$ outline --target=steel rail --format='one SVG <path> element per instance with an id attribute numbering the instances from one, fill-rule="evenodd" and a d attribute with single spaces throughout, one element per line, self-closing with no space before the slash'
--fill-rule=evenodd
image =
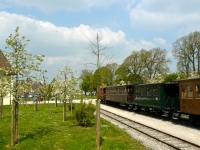
<path id="1" fill-rule="evenodd" d="M 105 116 L 110 118 L 126 126 L 152 138 L 173 148 L 179 150 L 186 149 L 199 150 L 200 148 L 200 146 L 196 144 L 174 136 L 164 132 L 151 127 L 145 125 L 124 117 L 113 113 L 104 109 L 101 108 L 101 112 L 100 110 L 101 115 L 105 115 Z M 127 124 L 127 120 L 129 123 L 131 124 Z"/>

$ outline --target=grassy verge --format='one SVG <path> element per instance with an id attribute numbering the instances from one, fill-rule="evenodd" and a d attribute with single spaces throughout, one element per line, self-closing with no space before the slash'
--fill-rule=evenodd
<path id="1" fill-rule="evenodd" d="M 77 126 L 77 122 L 74 116 L 67 110 L 67 121 L 65 122 L 62 121 L 62 104 L 59 104 L 57 108 L 53 104 L 40 104 L 38 107 L 38 112 L 34 111 L 34 105 L 20 105 L 19 120 L 19 141 L 17 145 L 13 147 L 10 147 L 10 133 L 11 111 L 11 106 L 4 106 L 4 117 L 0 119 L 0 149 L 2 150 L 6 149 L 17 150 L 96 150 L 95 139 L 95 125 L 86 128 L 84 127 Z M 122 130 L 102 119 L 101 120 L 101 150 L 145 150 L 146 148 L 139 142 L 134 140 L 127 134 Z M 49 105 L 50 111 L 48 111 L 48 105 Z"/>

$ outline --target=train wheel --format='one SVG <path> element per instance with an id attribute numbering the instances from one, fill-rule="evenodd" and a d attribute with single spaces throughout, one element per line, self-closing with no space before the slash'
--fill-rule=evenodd
<path id="1" fill-rule="evenodd" d="M 199 125 L 200 123 L 200 119 L 197 117 L 193 115 L 190 115 L 189 118 L 190 122 L 194 125 Z"/>
<path id="2" fill-rule="evenodd" d="M 134 109 L 133 108 L 133 105 L 127 105 L 127 109 L 130 110 Z"/>
<path id="3" fill-rule="evenodd" d="M 162 111 L 158 110 L 155 110 L 155 112 L 157 116 L 161 116 L 162 115 Z"/>
<path id="4" fill-rule="evenodd" d="M 181 115 L 181 114 L 177 112 L 173 112 L 172 117 L 172 119 L 179 120 Z"/>
<path id="5" fill-rule="evenodd" d="M 151 110 L 147 107 L 145 107 L 144 110 L 145 113 L 149 113 L 150 111 Z"/>
<path id="6" fill-rule="evenodd" d="M 135 111 L 140 111 L 141 109 L 141 107 L 135 105 L 135 107 L 134 105 L 132 110 Z"/>

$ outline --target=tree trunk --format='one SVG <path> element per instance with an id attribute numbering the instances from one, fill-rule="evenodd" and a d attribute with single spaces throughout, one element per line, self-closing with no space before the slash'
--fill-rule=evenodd
<path id="1" fill-rule="evenodd" d="M 3 97 L 0 97 L 0 118 L 3 118 Z"/>
<path id="2" fill-rule="evenodd" d="M 38 112 L 38 99 L 36 97 L 35 102 L 35 106 L 34 104 L 35 108 L 34 106 L 36 112 L 37 110 Z"/>
<path id="3" fill-rule="evenodd" d="M 63 122 L 67 121 L 66 120 L 66 103 L 67 102 L 63 101 Z"/>
<path id="4" fill-rule="evenodd" d="M 15 114 L 16 116 L 15 107 L 15 102 L 16 101 L 12 100 L 12 104 L 11 117 L 11 146 L 14 146 L 15 144 L 16 139 L 15 138 L 16 132 L 15 134 L 16 130 L 16 124 L 15 126 L 16 123 L 15 118 L 16 120 Z"/>
<path id="5" fill-rule="evenodd" d="M 18 137 L 18 124 L 19 110 L 19 103 L 17 103 L 20 101 L 18 101 L 16 102 L 15 103 L 15 110 L 16 108 L 15 113 L 15 143 L 17 143 Z"/>
<path id="6" fill-rule="evenodd" d="M 71 114 L 73 110 L 73 104 L 71 99 Z"/>
<path id="7" fill-rule="evenodd" d="M 49 107 L 50 103 L 49 105 L 49 99 L 48 101 L 48 114 L 50 114 L 50 105 Z"/>
<path id="8" fill-rule="evenodd" d="M 100 149 L 100 101 L 101 100 L 97 99 L 96 104 L 96 145 L 98 150 Z"/>
<path id="9" fill-rule="evenodd" d="M 59 106 L 57 104 L 57 97 L 55 97 L 55 107 Z"/>

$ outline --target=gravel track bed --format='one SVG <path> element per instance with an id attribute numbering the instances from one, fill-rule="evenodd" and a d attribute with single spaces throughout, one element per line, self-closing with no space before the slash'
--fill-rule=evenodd
<path id="1" fill-rule="evenodd" d="M 129 118 L 127 119 L 133 120 L 151 127 L 165 132 L 174 136 L 180 137 L 181 138 L 187 141 L 189 141 L 196 144 L 200 146 L 200 139 L 199 141 L 200 133 L 200 129 L 195 129 L 190 127 L 182 126 L 178 124 L 174 124 L 172 121 L 164 121 L 161 119 L 153 118 L 146 116 L 127 111 L 101 104 L 101 108 L 112 112 L 124 117 Z M 147 147 L 154 150 L 170 150 L 173 148 L 166 146 L 166 145 L 151 138 L 135 130 L 136 131 L 134 131 L 126 126 L 121 124 L 120 124 L 114 120 L 112 120 L 102 115 L 101 116 L 102 118 L 107 119 L 107 120 L 121 128 L 122 128 L 128 133 L 135 139 L 139 140 Z"/>

